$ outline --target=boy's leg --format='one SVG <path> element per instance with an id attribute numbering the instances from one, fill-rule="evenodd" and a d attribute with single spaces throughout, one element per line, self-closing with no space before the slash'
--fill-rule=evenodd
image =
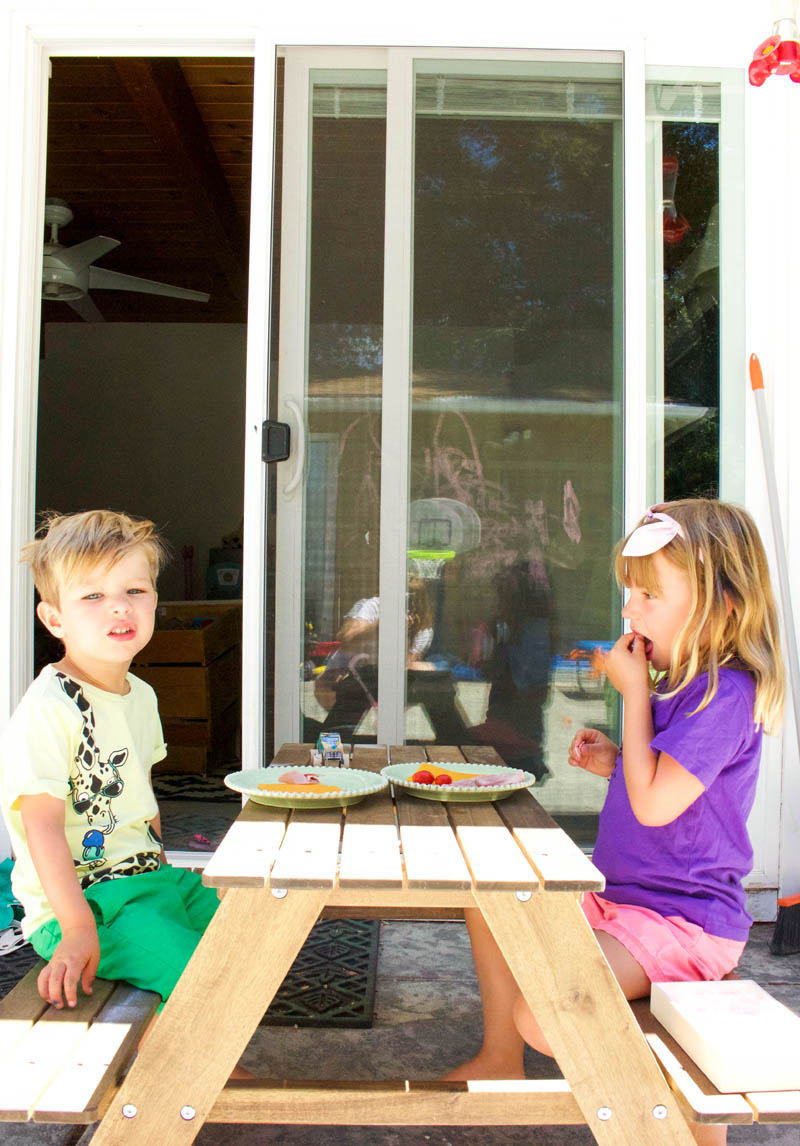
<path id="1" fill-rule="evenodd" d="M 135 986 L 156 991 L 166 1000 L 186 966 L 218 904 L 217 895 L 210 889 L 202 887 L 198 877 L 185 870 L 165 867 L 156 872 L 113 881 L 90 891 L 89 896 L 95 908 L 101 951 L 98 973 L 101 977 L 126 980 Z"/>
<path id="2" fill-rule="evenodd" d="M 161 870 L 168 875 L 181 899 L 189 925 L 198 930 L 204 931 L 220 903 L 216 890 L 203 885 L 199 874 L 188 869 L 173 867 L 166 867 Z"/>
<path id="3" fill-rule="evenodd" d="M 445 1080 L 492 1079 L 524 1079 L 523 1058 L 524 1042 L 514 1022 L 513 1013 L 514 1004 L 520 996 L 519 990 L 494 938 L 480 911 L 476 909 L 466 909 L 465 914 L 480 992 L 483 1017 L 483 1043 L 477 1055 L 444 1076 Z"/>

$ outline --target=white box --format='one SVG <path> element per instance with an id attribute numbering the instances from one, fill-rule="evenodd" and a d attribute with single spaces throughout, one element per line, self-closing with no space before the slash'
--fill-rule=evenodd
<path id="1" fill-rule="evenodd" d="M 651 1012 L 722 1093 L 800 1089 L 800 1017 L 776 1000 L 752 980 L 726 980 L 709 982 L 675 982 L 653 983 L 651 991 Z"/>

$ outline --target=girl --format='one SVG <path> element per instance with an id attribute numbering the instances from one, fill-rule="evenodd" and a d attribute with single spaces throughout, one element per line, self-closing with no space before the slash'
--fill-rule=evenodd
<path id="1" fill-rule="evenodd" d="M 603 732 L 579 729 L 569 748 L 569 764 L 609 779 L 593 860 L 606 877 L 605 895 L 585 894 L 582 908 L 627 999 L 648 996 L 652 981 L 718 979 L 735 968 L 751 927 L 742 881 L 753 865 L 746 823 L 754 798 L 763 731 L 775 732 L 782 714 L 784 682 L 776 613 L 764 549 L 754 522 L 744 510 L 724 503 L 692 499 L 654 507 L 616 549 L 616 578 L 631 591 L 622 615 L 631 625 L 605 658 L 605 672 L 624 700 L 624 725 L 621 751 Z M 481 915 L 470 910 L 467 920 L 482 999 L 485 1041 L 477 1057 L 451 1073 L 450 1078 L 523 1078 L 523 1040 L 545 1054 L 552 1053 L 532 1013 L 524 1002 Z M 726 1127 L 693 1127 L 697 1141 L 707 1146 L 726 1142 Z"/>

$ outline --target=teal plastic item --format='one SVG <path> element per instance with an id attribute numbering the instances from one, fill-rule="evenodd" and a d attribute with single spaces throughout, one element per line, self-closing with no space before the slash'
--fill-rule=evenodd
<path id="1" fill-rule="evenodd" d="M 9 858 L 0 862 L 0 931 L 9 927 L 14 920 L 21 917 L 21 908 L 12 891 L 11 884 L 11 872 L 13 868 L 13 861 Z"/>

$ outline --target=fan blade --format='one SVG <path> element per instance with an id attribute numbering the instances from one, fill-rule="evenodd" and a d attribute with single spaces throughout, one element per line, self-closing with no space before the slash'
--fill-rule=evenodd
<path id="1" fill-rule="evenodd" d="M 69 306 L 87 322 L 105 322 L 104 317 L 96 305 L 87 294 L 83 298 L 75 300 L 65 300 Z"/>
<path id="2" fill-rule="evenodd" d="M 92 266 L 89 269 L 89 288 L 125 290 L 193 300 L 200 302 L 206 302 L 211 298 L 209 294 L 169 285 Z"/>
<path id="3" fill-rule="evenodd" d="M 85 241 L 58 251 L 57 257 L 59 261 L 73 271 L 82 270 L 102 256 L 120 245 L 120 241 L 104 236 L 96 236 Z"/>

